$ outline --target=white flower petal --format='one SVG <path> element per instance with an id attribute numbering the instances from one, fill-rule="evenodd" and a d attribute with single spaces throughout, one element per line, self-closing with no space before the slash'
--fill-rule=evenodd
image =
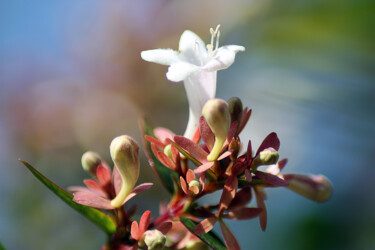
<path id="1" fill-rule="evenodd" d="M 186 30 L 181 36 L 179 44 L 179 48 L 181 61 L 182 60 L 192 63 L 196 65 L 201 65 L 201 61 L 207 56 L 207 50 L 205 44 L 196 34 L 189 30 Z"/>
<path id="2" fill-rule="evenodd" d="M 243 51 L 246 49 L 242 46 L 232 45 L 227 45 L 229 46 L 224 46 L 219 48 L 218 50 L 214 52 L 214 57 L 213 57 L 203 66 L 203 70 L 208 71 L 216 71 L 220 70 L 225 69 L 232 65 L 235 59 L 236 52 Z"/>
<path id="3" fill-rule="evenodd" d="M 200 67 L 197 66 L 189 63 L 183 62 L 172 63 L 171 65 L 168 69 L 168 71 L 166 75 L 169 80 L 175 82 L 183 81 L 184 80 L 192 74 L 200 70 Z"/>
<path id="4" fill-rule="evenodd" d="M 178 52 L 171 49 L 156 49 L 152 50 L 142 51 L 141 54 L 142 59 L 147 61 L 156 63 L 164 65 L 170 65 L 179 61 L 179 54 Z"/>
<path id="5" fill-rule="evenodd" d="M 205 103 L 210 99 L 214 98 L 216 93 L 216 72 L 206 72 L 202 71 L 194 74 L 184 80 L 184 85 L 188 99 L 189 105 L 189 118 L 187 127 L 184 136 L 188 138 L 193 138 L 195 132 L 198 127 L 199 122 L 199 118 L 201 115 L 202 109 Z"/>

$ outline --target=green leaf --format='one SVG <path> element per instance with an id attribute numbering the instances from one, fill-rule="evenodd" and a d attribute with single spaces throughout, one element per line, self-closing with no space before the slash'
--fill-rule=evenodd
<path id="1" fill-rule="evenodd" d="M 0 241 L 0 250 L 6 250 L 6 249 L 2 244 Z"/>
<path id="2" fill-rule="evenodd" d="M 66 191 L 51 181 L 43 175 L 28 163 L 20 159 L 19 159 L 31 172 L 33 175 L 62 200 L 66 203 L 71 207 L 91 221 L 99 227 L 108 234 L 110 235 L 116 232 L 116 228 L 117 228 L 116 224 L 112 218 L 108 215 L 102 211 L 91 207 L 82 205 L 74 202 L 72 194 Z"/>
<path id="3" fill-rule="evenodd" d="M 153 153 L 151 149 L 151 145 L 147 140 L 143 139 L 143 142 L 144 150 L 148 159 L 150 164 L 156 172 L 156 173 L 160 179 L 165 188 L 172 194 L 174 193 L 174 184 L 172 179 L 172 175 L 176 177 L 176 179 L 180 179 L 176 172 L 173 171 L 162 164 L 156 157 Z M 154 133 L 154 129 L 150 123 L 146 119 L 142 117 L 139 122 L 143 136 L 145 135 L 149 135 L 150 136 L 155 137 Z"/>
<path id="4" fill-rule="evenodd" d="M 199 235 L 194 233 L 194 229 L 195 227 L 198 223 L 186 217 L 182 216 L 180 216 L 180 220 L 182 223 L 188 230 L 199 238 L 206 244 L 211 248 L 217 250 L 224 249 L 222 250 L 227 249 L 227 248 L 223 242 L 217 234 L 212 230 L 210 232 L 203 234 L 199 234 Z"/>

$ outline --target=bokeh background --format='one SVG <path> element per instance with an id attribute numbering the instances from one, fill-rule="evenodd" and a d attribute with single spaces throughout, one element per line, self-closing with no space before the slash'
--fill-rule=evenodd
<path id="1" fill-rule="evenodd" d="M 335 188 L 332 198 L 324 204 L 317 204 L 282 188 L 268 191 L 269 221 L 267 231 L 261 232 L 257 220 L 229 223 L 244 249 L 375 249 L 375 165 L 375 111 L 375 3 L 370 0 L 238 0 L 204 1 L 200 0 L 80 1 L 65 0 L 45 1 L 0 1 L 0 241 L 9 249 L 98 249 L 105 240 L 104 234 L 95 226 L 72 210 L 39 183 L 16 159 L 21 158 L 29 162 L 51 179 L 63 187 L 81 184 L 82 179 L 87 177 L 80 167 L 80 156 L 87 150 L 96 150 L 109 161 L 109 144 L 113 137 L 126 133 L 141 141 L 136 118 L 143 113 L 157 126 L 167 126 L 177 133 L 183 133 L 187 121 L 188 107 L 183 85 L 170 83 L 165 77 L 166 67 L 141 61 L 140 54 L 142 50 L 157 48 L 177 48 L 180 34 L 189 28 L 209 42 L 209 28 L 221 24 L 221 44 L 238 44 L 246 47 L 246 52 L 238 54 L 236 61 L 229 69 L 218 73 L 218 97 L 225 99 L 238 95 L 254 112 L 242 137 L 243 141 L 251 139 L 254 146 L 258 146 L 266 135 L 273 131 L 277 132 L 281 141 L 280 156 L 290 158 L 285 172 L 324 174 L 330 178 Z M 158 185 L 130 203 L 139 203 L 139 212 L 149 208 L 156 215 L 159 200 L 168 198 L 167 193 Z M 141 181 L 157 181 L 142 155 Z"/>

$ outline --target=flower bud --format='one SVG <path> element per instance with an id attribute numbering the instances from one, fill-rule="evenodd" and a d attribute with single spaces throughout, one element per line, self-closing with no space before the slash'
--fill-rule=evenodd
<path id="1" fill-rule="evenodd" d="M 102 158 L 96 153 L 92 151 L 86 151 L 82 156 L 81 161 L 83 169 L 89 173 L 93 176 L 96 176 L 96 170 L 98 166 L 102 164 Z"/>
<path id="2" fill-rule="evenodd" d="M 207 157 L 207 161 L 215 161 L 219 156 L 226 139 L 230 126 L 230 122 L 231 120 L 228 105 L 224 100 L 218 99 L 211 99 L 203 106 L 202 114 L 206 120 L 210 128 L 215 136 L 215 143 L 210 153 Z"/>
<path id="3" fill-rule="evenodd" d="M 149 230 L 145 232 L 143 236 L 145 245 L 147 246 L 149 250 L 154 250 L 163 249 L 166 242 L 166 236 L 158 230 L 156 229 L 152 230 Z"/>
<path id="4" fill-rule="evenodd" d="M 240 125 L 242 117 L 242 113 L 243 107 L 241 100 L 237 97 L 233 97 L 228 101 L 228 105 L 229 111 L 231 118 L 231 123 L 234 123 L 232 122 L 237 121 L 238 122 L 238 126 Z"/>
<path id="5" fill-rule="evenodd" d="M 333 190 L 332 184 L 330 182 L 325 176 L 321 175 L 310 175 L 288 174 L 284 174 L 283 177 L 285 181 L 289 183 L 288 188 L 293 191 L 307 198 L 317 202 L 323 202 L 328 200 L 332 194 Z"/>
<path id="6" fill-rule="evenodd" d="M 259 153 L 259 159 L 262 165 L 269 165 L 277 163 L 277 162 L 279 158 L 279 154 L 275 149 L 270 147 L 270 148 L 265 149 Z"/>
<path id="7" fill-rule="evenodd" d="M 111 143 L 110 148 L 110 153 L 113 161 L 118 170 L 120 175 L 122 179 L 122 186 L 117 196 L 110 202 L 113 207 L 120 207 L 126 198 L 131 192 L 139 176 L 139 171 L 140 167 L 138 151 L 139 151 L 139 147 L 135 141 L 129 136 L 124 135 L 115 138 Z"/>
<path id="8" fill-rule="evenodd" d="M 169 158 L 173 160 L 171 146 L 171 144 L 167 144 L 169 145 L 165 146 L 164 150 L 164 154 L 166 154 Z"/>

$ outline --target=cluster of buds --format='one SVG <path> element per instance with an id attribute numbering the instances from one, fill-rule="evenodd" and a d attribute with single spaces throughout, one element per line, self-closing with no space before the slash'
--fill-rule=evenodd
<path id="1" fill-rule="evenodd" d="M 155 130 L 155 137 L 145 135 L 146 140 L 150 143 L 151 153 L 156 159 L 150 157 L 151 162 L 157 161 L 175 173 L 179 180 L 173 179 L 175 188 L 172 199 L 168 206 L 168 211 L 173 219 L 179 216 L 189 216 L 197 221 L 203 218 L 194 228 L 194 232 L 197 236 L 210 232 L 216 222 L 219 222 L 226 245 L 230 249 L 240 249 L 238 242 L 222 219 L 244 220 L 259 217 L 261 229 L 265 231 L 267 222 L 267 212 L 265 204 L 265 188 L 272 187 L 286 187 L 312 200 L 319 202 L 327 201 L 332 192 L 332 187 L 329 181 L 323 176 L 288 174 L 279 174 L 285 166 L 288 159 L 279 159 L 279 152 L 280 142 L 275 132 L 267 136 L 253 155 L 251 141 L 248 142 L 246 152 L 240 155 L 242 144 L 238 136 L 250 118 L 251 110 L 243 109 L 241 101 L 236 97 L 227 102 L 219 99 L 210 99 L 203 108 L 199 122 L 199 126 L 192 139 L 172 134 L 165 129 L 159 128 Z M 220 200 L 217 204 L 201 205 L 196 200 L 207 194 L 222 190 Z M 247 207 L 254 192 L 258 207 Z M 193 166 L 188 166 L 190 161 Z"/>
<path id="2" fill-rule="evenodd" d="M 87 152 L 82 156 L 82 168 L 92 175 L 93 179 L 84 180 L 86 187 L 72 187 L 71 191 L 75 191 L 73 200 L 80 204 L 105 210 L 116 219 L 117 231 L 102 249 L 162 249 L 166 247 L 172 249 L 195 249 L 205 244 L 212 248 L 216 247 L 204 238 L 209 235 L 217 240 L 217 236 L 211 230 L 218 221 L 225 243 L 218 239 L 219 244 L 233 250 L 240 249 L 240 245 L 223 219 L 240 220 L 259 218 L 261 230 L 265 230 L 267 223 L 267 211 L 265 203 L 265 188 L 285 187 L 305 197 L 317 202 L 324 202 L 331 196 L 332 186 L 326 177 L 318 175 L 280 174 L 281 170 L 287 165 L 287 159 L 279 159 L 280 141 L 275 133 L 268 134 L 254 154 L 250 140 L 245 151 L 239 135 L 249 120 L 253 110 L 244 108 L 239 98 L 232 98 L 228 102 L 214 98 L 216 89 L 216 71 L 229 67 L 233 63 L 237 52 L 244 51 L 244 47 L 235 45 L 218 47 L 220 32 L 219 27 L 211 29 L 212 41 L 206 48 L 199 37 L 190 31 L 185 31 L 181 37 L 179 51 L 158 49 L 142 52 L 142 59 L 170 66 L 167 73 L 167 78 L 175 82 L 184 81 L 190 106 L 188 126 L 183 136 L 177 135 L 165 128 L 153 128 L 144 120 L 142 124 L 145 151 L 152 168 L 171 195 L 169 203 L 161 203 L 159 215 L 152 220 L 150 211 L 145 211 L 138 222 L 133 217 L 136 208 L 125 209 L 125 203 L 137 194 L 150 188 L 153 183 L 145 183 L 135 187 L 139 174 L 140 166 L 138 145 L 131 137 L 123 135 L 115 138 L 110 145 L 110 152 L 114 165 L 113 172 L 97 153 Z M 212 204 L 201 204 L 199 199 L 214 192 L 220 192 L 220 200 Z M 257 204 L 249 205 L 254 195 Z"/>

